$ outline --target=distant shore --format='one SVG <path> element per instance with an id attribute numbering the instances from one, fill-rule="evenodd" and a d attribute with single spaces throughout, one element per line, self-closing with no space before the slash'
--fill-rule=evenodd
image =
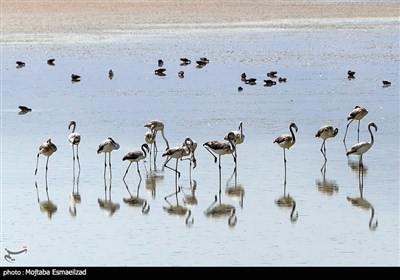
<path id="1" fill-rule="evenodd" d="M 106 30 L 129 30 L 140 24 L 168 25 L 179 24 L 222 24 L 235 23 L 240 24 L 252 22 L 270 22 L 275 20 L 298 19 L 329 19 L 378 18 L 399 18 L 400 14 L 399 4 L 392 1 L 357 3 L 346 3 L 331 1 L 265 1 L 258 0 L 252 1 L 227 1 L 223 0 L 185 1 L 172 1 L 168 0 L 150 1 L 84 1 L 80 0 L 70 1 L 10 1 L 2 0 L 1 4 L 2 22 L 2 34 L 66 33 L 96 33 Z"/>

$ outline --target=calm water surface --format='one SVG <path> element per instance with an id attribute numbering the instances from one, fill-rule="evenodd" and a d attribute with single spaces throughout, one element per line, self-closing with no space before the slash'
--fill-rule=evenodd
<path id="1" fill-rule="evenodd" d="M 293 266 L 324 265 L 399 266 L 399 37 L 398 20 L 300 24 L 281 29 L 261 25 L 238 27 L 189 27 L 190 30 L 167 28 L 135 30 L 131 33 L 78 36 L 6 37 L 2 50 L 1 159 L 1 246 L 17 252 L 27 245 L 28 253 L 16 256 L 13 264 L 1 259 L 2 266 L 205 266 Z M 124 183 L 122 179 L 129 163 L 121 159 L 127 152 L 139 149 L 144 140 L 144 124 L 151 118 L 165 122 L 165 134 L 171 146 L 180 146 L 187 135 L 197 141 L 197 166 L 189 177 L 189 161 L 179 161 L 181 193 L 168 198 L 169 203 L 184 206 L 185 195 L 194 194 L 198 204 L 186 205 L 191 211 L 191 218 L 170 214 L 164 209 L 170 206 L 164 198 L 175 191 L 175 173 L 163 168 L 165 144 L 159 134 L 156 171 L 149 160 L 139 165 L 143 179 L 140 183 L 134 163 Z M 361 176 L 357 156 L 346 156 L 346 148 L 342 141 L 347 123 L 347 115 L 357 104 L 366 107 L 370 113 L 361 121 L 360 140 L 370 141 L 367 123 L 374 122 L 378 126 L 373 147 L 364 156 L 364 168 Z M 231 130 L 236 130 L 242 120 L 246 142 L 237 147 L 238 182 L 232 176 L 234 165 L 231 155 L 222 156 L 221 187 L 218 178 L 218 165 L 201 145 L 208 140 L 221 140 Z M 78 182 L 73 180 L 72 151 L 68 141 L 68 122 L 73 119 L 77 122 L 76 131 L 83 135 L 79 150 L 81 169 Z M 120 145 L 120 149 L 112 153 L 112 178 L 103 179 L 104 155 L 96 153 L 99 143 L 111 135 Z M 283 150 L 272 141 L 280 134 L 289 133 L 289 122 L 297 123 L 296 143 L 287 153 L 287 182 L 285 190 L 284 179 Z M 228 215 L 208 218 L 204 213 L 218 195 L 218 202 L 235 207 L 237 220 L 234 226 L 228 226 Z M 326 142 L 328 162 L 324 173 L 320 171 L 325 161 L 319 149 L 323 141 L 314 137 L 318 128 L 327 123 L 339 128 L 339 134 Z M 59 149 L 50 157 L 46 192 L 45 169 L 46 158 L 40 155 L 38 175 L 34 175 L 38 148 L 49 136 Z M 290 220 L 291 208 L 278 206 L 274 201 L 289 193 L 296 202 L 297 221 Z M 147 214 L 123 201 L 132 195 L 144 198 L 151 207 Z M 272 69 L 288 81 L 264 88 L 263 81 Z M 350 125 L 346 143 L 347 149 L 357 142 L 357 122 Z M 49 199 L 58 207 L 51 217 L 39 207 Z M 154 75 L 158 59 L 163 59 L 167 76 L 161 77 Z M 257 85 L 246 85 L 239 79 L 242 72 L 257 79 Z M 196 68 L 194 60 L 206 56 L 211 62 L 203 68 Z M 352 205 L 351 200 L 360 197 L 368 201 L 365 208 Z M 100 207 L 99 199 L 114 202 L 111 212 Z M 29 114 L 19 115 L 18 105 L 25 105 L 34 109 Z M 192 65 L 180 66 L 179 57 L 192 58 Z M 69 76 L 73 73 L 83 76 L 79 83 L 71 83 Z M 81 201 L 75 204 L 70 200 L 70 194 L 79 192 Z M 26 61 L 26 67 L 19 69 L 15 68 L 15 60 Z M 349 69 L 356 71 L 356 79 L 349 80 L 346 74 Z M 391 87 L 382 87 L 382 80 L 392 81 Z M 55 66 L 48 66 L 46 60 L 55 57 Z M 179 70 L 185 70 L 184 80 L 177 77 Z M 108 79 L 109 68 L 116 74 L 112 80 Z"/>

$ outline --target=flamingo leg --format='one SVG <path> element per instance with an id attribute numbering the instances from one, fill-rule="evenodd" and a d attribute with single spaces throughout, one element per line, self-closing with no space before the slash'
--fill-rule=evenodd
<path id="1" fill-rule="evenodd" d="M 75 158 L 74 145 L 71 145 L 72 149 L 73 157 L 73 178 L 75 181 Z"/>
<path id="2" fill-rule="evenodd" d="M 40 155 L 38 152 L 37 156 L 37 160 L 35 172 L 35 176 L 37 173 L 38 168 L 38 164 L 39 156 Z"/>
<path id="3" fill-rule="evenodd" d="M 221 194 L 221 155 L 219 155 L 219 197 Z"/>
<path id="4" fill-rule="evenodd" d="M 49 157 L 47 157 L 46 164 L 46 171 L 45 175 L 46 183 L 46 191 L 48 187 L 47 183 L 48 171 L 48 167 Z"/>
<path id="5" fill-rule="evenodd" d="M 130 162 L 127 168 L 124 176 L 123 179 L 125 182 L 125 178 L 127 174 L 132 162 Z"/>
<path id="6" fill-rule="evenodd" d="M 141 182 L 142 179 L 141 174 L 139 168 L 139 162 L 137 162 L 137 171 Z"/>
<path id="7" fill-rule="evenodd" d="M 343 140 L 344 143 L 347 135 L 347 133 L 348 129 L 350 124 L 352 123 L 354 119 L 350 120 L 350 121 L 347 125 L 345 133 Z"/>
<path id="8" fill-rule="evenodd" d="M 112 177 L 111 164 L 111 151 L 109 154 L 109 161 L 110 175 L 110 180 Z"/>
<path id="9" fill-rule="evenodd" d="M 104 180 L 106 177 L 106 166 L 107 168 L 106 159 L 106 153 L 104 153 L 105 157 L 104 164 Z"/>
<path id="10" fill-rule="evenodd" d="M 79 174 L 81 169 L 80 163 L 78 151 L 78 145 L 76 145 L 76 156 L 79 169 Z"/>
<path id="11" fill-rule="evenodd" d="M 283 149 L 284 151 L 284 170 L 285 178 L 284 176 L 285 180 L 284 181 L 286 185 L 286 162 L 285 149 Z"/>
<path id="12" fill-rule="evenodd" d="M 359 120 L 358 123 L 358 137 L 357 144 L 359 141 L 360 127 L 360 121 L 362 120 Z"/>
<path id="13" fill-rule="evenodd" d="M 214 157 L 214 162 L 217 163 L 217 157 L 206 147 L 205 147 L 210 154 Z"/>
<path id="14" fill-rule="evenodd" d="M 180 173 L 177 169 L 177 162 L 176 165 L 176 169 L 174 169 L 166 164 L 173 158 L 169 157 L 168 157 L 163 166 L 167 167 L 169 169 L 175 171 L 178 176 L 179 177 L 180 177 Z M 177 160 L 178 162 L 178 159 Z"/>

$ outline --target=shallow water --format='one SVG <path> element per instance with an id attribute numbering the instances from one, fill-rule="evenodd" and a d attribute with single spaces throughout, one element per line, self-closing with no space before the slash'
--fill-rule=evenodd
<path id="1" fill-rule="evenodd" d="M 214 27 L 194 28 L 187 32 L 159 29 L 146 32 L 105 36 L 95 35 L 80 43 L 77 37 L 70 44 L 57 37 L 47 43 L 15 42 L 8 37 L 2 51 L 2 149 L 1 184 L 2 188 L 1 247 L 16 251 L 27 245 L 28 253 L 17 256 L 13 265 L 2 259 L 1 265 L 42 266 L 260 266 L 355 265 L 368 266 L 399 266 L 399 51 L 398 21 L 367 21 L 300 26 L 282 29 L 256 26 L 230 28 Z M 144 124 L 152 118 L 165 122 L 165 134 L 171 146 L 180 146 L 187 135 L 197 141 L 197 167 L 191 171 L 197 204 L 189 206 L 194 223 L 186 223 L 186 217 L 169 214 L 164 208 L 169 206 L 164 197 L 175 191 L 175 173 L 168 169 L 162 169 L 165 144 L 158 134 L 157 170 L 150 171 L 150 161 L 139 164 L 142 176 L 138 193 L 151 206 L 147 215 L 138 207 L 130 206 L 122 200 L 136 194 L 139 181 L 135 163 L 131 166 L 125 185 L 122 179 L 128 164 L 120 159 L 129 151 L 139 149 L 144 140 Z M 226 189 L 235 185 L 234 178 L 230 179 L 234 166 L 231 155 L 222 157 L 222 180 L 220 202 L 235 206 L 237 219 L 235 226 L 228 226 L 228 217 L 207 217 L 204 213 L 219 193 L 218 165 L 202 146 L 205 141 L 222 139 L 230 130 L 236 130 L 240 120 L 244 125 L 245 142 L 237 147 L 238 159 L 237 185 L 245 191 L 243 196 L 228 196 Z M 364 156 L 364 175 L 360 178 L 357 156 L 346 157 L 346 148 L 342 141 L 349 113 L 356 104 L 366 107 L 370 112 L 361 122 L 360 141 L 371 141 L 366 125 L 372 121 L 378 126 L 373 147 Z M 48 197 L 58 208 L 50 217 L 41 212 L 39 203 L 47 200 L 45 176 L 45 158 L 40 155 L 38 175 L 34 175 L 38 148 L 49 136 L 59 149 L 49 159 L 48 180 Z M 78 182 L 73 181 L 72 152 L 68 140 L 68 122 L 73 119 L 77 122 L 77 131 L 83 136 L 79 149 L 81 169 Z M 104 156 L 96 154 L 98 144 L 110 135 L 122 146 L 112 153 L 112 179 L 103 180 Z M 284 190 L 283 150 L 272 141 L 281 133 L 288 133 L 289 122 L 297 123 L 296 144 L 287 151 L 287 184 Z M 339 128 L 339 134 L 326 142 L 328 160 L 325 175 L 321 171 L 324 159 L 320 151 L 322 140 L 314 137 L 315 131 L 326 123 Z M 280 207 L 274 202 L 286 193 L 295 199 L 298 220 L 290 221 L 291 207 Z M 190 194 L 189 165 L 186 160 L 177 165 L 182 174 L 178 181 L 186 194 Z M 288 81 L 264 88 L 263 81 L 272 69 Z M 375 212 L 370 227 L 371 207 L 367 210 L 352 205 L 348 199 L 361 196 L 369 202 Z M 111 215 L 100 207 L 98 200 L 110 197 L 118 206 Z M 350 125 L 346 143 L 347 149 L 357 142 L 357 122 Z M 165 61 L 166 77 L 153 75 L 159 58 Z M 242 72 L 257 79 L 257 85 L 246 85 L 239 79 Z M 196 68 L 194 60 L 205 56 L 211 61 L 204 68 Z M 78 190 L 82 201 L 74 206 L 69 195 Z M 19 116 L 18 105 L 31 106 L 32 112 Z M 192 65 L 179 66 L 179 57 L 192 58 Z M 83 76 L 79 83 L 71 83 L 69 76 L 73 73 Z M 25 60 L 26 66 L 20 69 L 15 68 L 15 60 Z M 356 78 L 350 81 L 346 75 L 349 69 L 356 71 Z M 55 66 L 46 65 L 46 59 L 55 57 Z M 392 81 L 391 87 L 382 87 L 382 80 Z M 184 205 L 182 192 L 178 194 L 178 205 Z M 185 70 L 185 79 L 178 79 L 177 72 Z M 109 68 L 116 74 L 112 80 L 108 79 Z M 176 196 L 168 199 L 176 205 Z M 238 86 L 245 88 L 241 93 L 237 91 Z M 325 179 L 325 188 L 319 188 Z"/>

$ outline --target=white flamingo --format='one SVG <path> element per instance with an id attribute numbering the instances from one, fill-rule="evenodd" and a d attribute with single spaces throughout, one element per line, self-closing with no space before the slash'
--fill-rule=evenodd
<path id="1" fill-rule="evenodd" d="M 360 121 L 368 114 L 368 110 L 363 107 L 357 105 L 349 114 L 347 118 L 348 121 L 349 119 L 349 123 L 347 125 L 345 133 L 343 140 L 344 143 L 345 141 L 349 125 L 355 120 L 358 120 L 358 140 L 356 141 L 360 142 L 359 141 Z"/>
<path id="2" fill-rule="evenodd" d="M 73 120 L 69 122 L 68 129 L 71 129 L 72 126 L 72 132 L 69 134 L 68 139 L 71 145 L 73 154 L 73 173 L 75 178 L 75 151 L 74 146 L 76 146 L 76 157 L 79 169 L 79 174 L 81 169 L 80 164 L 78 151 L 78 147 L 80 143 L 81 139 L 81 135 L 79 133 L 75 132 L 76 124 L 77 123 Z"/>
<path id="3" fill-rule="evenodd" d="M 368 125 L 368 129 L 370 133 L 371 137 L 371 142 L 360 142 L 352 146 L 349 151 L 347 151 L 346 155 L 348 156 L 351 154 L 355 154 L 360 156 L 359 163 L 360 161 L 360 165 L 362 165 L 362 160 L 363 154 L 367 152 L 372 146 L 374 143 L 374 138 L 373 134 L 371 130 L 371 127 L 374 127 L 376 132 L 378 128 L 377 127 L 375 123 L 371 122 Z"/>
<path id="4" fill-rule="evenodd" d="M 110 137 L 109 137 L 106 139 L 101 143 L 99 145 L 97 152 L 97 154 L 99 154 L 103 152 L 105 154 L 104 169 L 104 179 L 106 175 L 106 166 L 107 168 L 106 160 L 106 156 L 108 152 L 109 156 L 109 162 L 110 174 L 110 178 L 112 177 L 111 168 L 111 152 L 114 150 L 118 150 L 120 147 L 121 146 Z"/>

